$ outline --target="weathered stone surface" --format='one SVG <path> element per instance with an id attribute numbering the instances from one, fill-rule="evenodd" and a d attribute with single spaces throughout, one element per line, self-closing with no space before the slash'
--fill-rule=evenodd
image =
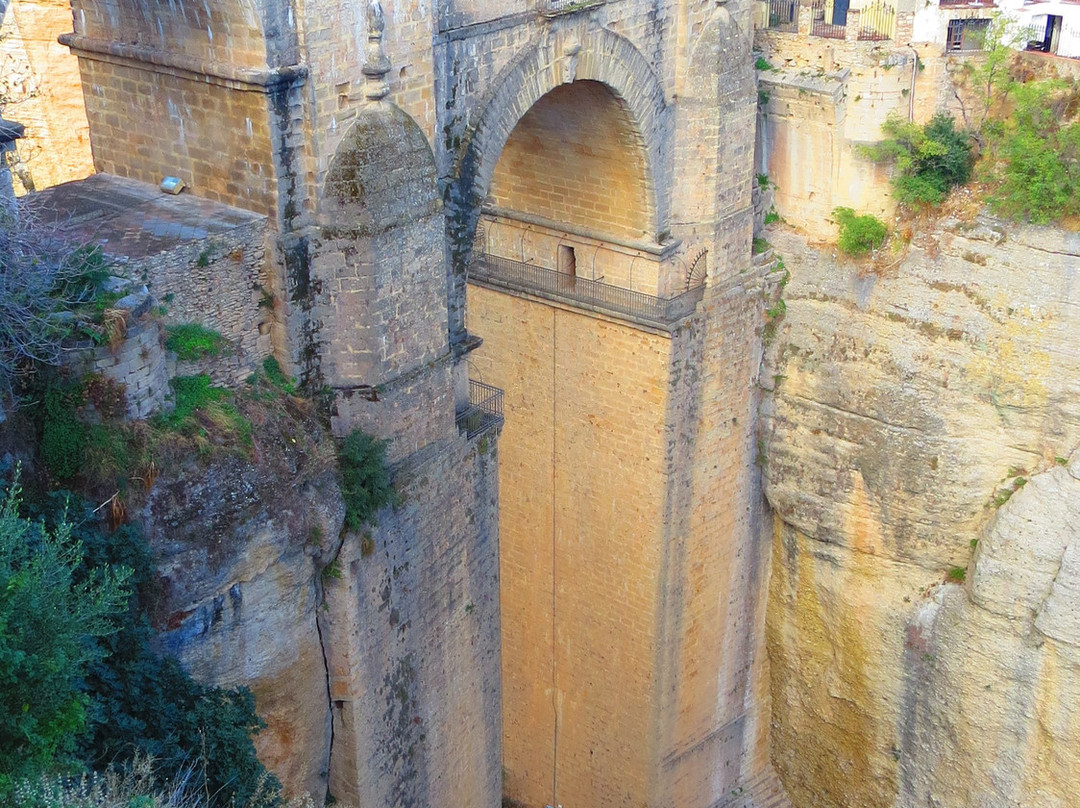
<path id="1" fill-rule="evenodd" d="M 1080 443 L 1080 346 L 1076 283 L 1080 267 L 1080 238 L 1048 228 L 1012 227 L 982 218 L 974 222 L 945 221 L 935 234 L 917 237 L 906 257 L 882 276 L 867 275 L 785 232 L 770 235 L 792 272 L 787 304 L 763 379 L 772 379 L 763 452 L 767 495 L 777 517 L 768 627 L 774 710 L 773 760 L 798 806 L 1066 806 L 1075 800 L 1080 751 L 1080 657 L 1077 647 L 1078 481 L 1062 463 Z M 966 568 L 967 584 L 945 583 L 953 567 Z"/>
<path id="2" fill-rule="evenodd" d="M 973 602 L 987 610 L 1007 617 L 1030 618 L 1046 602 L 1056 575 L 1063 566 L 1063 553 L 1066 547 L 1080 545 L 1080 484 L 1062 467 L 1036 476 L 1000 510 L 992 526 L 978 546 L 970 591 Z M 1063 581 L 1061 590 L 1055 599 L 1055 612 L 1064 596 L 1067 600 L 1069 584 Z M 1046 617 L 1052 624 L 1054 617 Z"/>
<path id="3" fill-rule="evenodd" d="M 289 434 L 256 428 L 261 458 L 257 464 L 236 456 L 220 456 L 203 469 L 193 462 L 167 472 L 158 481 L 142 514 L 148 537 L 157 554 L 163 585 L 160 620 L 165 630 L 160 641 L 199 680 L 226 687 L 247 685 L 256 696 L 256 709 L 268 725 L 255 739 L 260 758 L 281 780 L 288 794 L 325 795 L 331 739 L 326 667 L 315 615 L 322 601 L 319 569 L 335 551 L 345 512 L 334 477 L 326 472 L 325 450 L 312 441 L 320 434 L 293 423 Z"/>
<path id="4" fill-rule="evenodd" d="M 6 116 L 26 125 L 26 138 L 18 144 L 18 157 L 12 156 L 17 193 L 23 193 L 84 177 L 93 172 L 88 123 L 82 96 L 77 58 L 56 40 L 58 36 L 71 30 L 72 16 L 69 0 L 18 0 L 4 4 L 5 13 L 0 13 L 0 98 L 4 99 Z"/>

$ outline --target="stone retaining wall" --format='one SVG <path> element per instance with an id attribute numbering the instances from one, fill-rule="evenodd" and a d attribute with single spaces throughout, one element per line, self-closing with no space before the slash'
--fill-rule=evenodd
<path id="1" fill-rule="evenodd" d="M 229 385 L 243 382 L 272 352 L 270 331 L 273 314 L 273 299 L 266 290 L 263 275 L 265 263 L 265 220 L 259 220 L 218 235 L 188 242 L 154 256 L 140 259 L 129 266 L 128 275 L 145 281 L 148 289 L 164 307 L 163 321 L 166 325 L 197 323 L 219 332 L 229 344 L 229 350 L 221 357 L 198 363 L 197 369 L 181 362 L 178 373 L 209 373 L 217 383 Z"/>
<path id="2" fill-rule="evenodd" d="M 126 335 L 119 343 L 96 346 L 86 343 L 72 347 L 64 364 L 69 368 L 87 373 L 96 373 L 124 386 L 127 404 L 127 417 L 134 419 L 147 418 L 165 405 L 170 390 L 161 321 L 150 314 L 152 299 L 145 293 L 132 295 L 119 302 L 116 308 L 108 310 L 107 314 L 123 317 L 126 323 Z"/>

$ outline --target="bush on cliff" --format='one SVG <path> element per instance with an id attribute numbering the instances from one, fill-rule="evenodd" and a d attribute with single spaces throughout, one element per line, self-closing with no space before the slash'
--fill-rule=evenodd
<path id="1" fill-rule="evenodd" d="M 887 229 L 883 222 L 870 214 L 856 215 L 853 209 L 845 207 L 837 207 L 832 211 L 839 229 L 838 248 L 846 254 L 853 257 L 865 256 L 882 246 L 887 235 Z"/>
<path id="2" fill-rule="evenodd" d="M 70 494 L 47 494 L 37 506 L 37 521 L 18 515 L 18 487 L 13 485 L 0 510 L 0 802 L 8 798 L 15 783 L 87 769 L 128 768 L 142 758 L 153 757 L 157 776 L 170 781 L 183 781 L 203 806 L 268 806 L 280 803 L 280 785 L 258 761 L 251 737 L 265 725 L 255 712 L 253 695 L 245 688 L 226 690 L 196 683 L 176 662 L 154 651 L 154 632 L 145 611 L 155 598 L 156 574 L 146 542 L 132 525 L 105 532 L 88 509 L 68 520 Z M 25 805 L 48 804 L 27 795 Z"/>
<path id="3" fill-rule="evenodd" d="M 386 443 L 356 428 L 341 442 L 338 455 L 339 465 L 342 481 L 342 491 L 346 506 L 345 526 L 350 530 L 357 531 L 382 507 L 393 502 L 393 490 L 385 459 Z"/>
<path id="4" fill-rule="evenodd" d="M 971 139 L 966 131 L 956 129 L 952 118 L 944 113 L 937 113 L 924 127 L 891 115 L 881 127 L 886 137 L 883 141 L 863 149 L 863 154 L 876 162 L 893 162 L 897 168 L 891 183 L 899 203 L 909 206 L 936 205 L 942 202 L 952 187 L 964 184 L 970 180 L 973 160 Z"/>
<path id="5" fill-rule="evenodd" d="M 248 688 L 224 689 L 196 683 L 172 658 L 162 656 L 154 650 L 155 633 L 146 614 L 155 599 L 157 576 L 147 544 L 137 529 L 128 524 L 111 533 L 99 529 L 89 518 L 79 526 L 89 568 L 121 564 L 132 569 L 133 590 L 115 632 L 97 640 L 101 651 L 87 671 L 86 683 L 90 697 L 88 731 L 79 741 L 80 756 L 90 768 L 133 763 L 140 757 L 152 757 L 158 776 L 171 780 L 183 777 L 194 790 L 213 796 L 206 804 L 247 806 L 257 794 L 259 806 L 277 804 L 281 786 L 257 759 L 251 737 L 266 726 L 256 713 L 254 699 Z"/>
<path id="6" fill-rule="evenodd" d="M 1024 84 L 1014 83 L 1011 88 L 1013 107 L 1011 115 L 992 121 L 986 128 L 986 146 L 981 174 L 992 186 L 989 199 L 991 207 L 997 212 L 1011 217 L 1045 224 L 1069 216 L 1080 216 L 1080 88 L 1076 84 L 1057 80 L 1044 80 Z"/>
<path id="7" fill-rule="evenodd" d="M 19 515 L 19 489 L 17 479 L 8 489 L 0 506 L 0 798 L 7 794 L 16 780 L 52 771 L 65 771 L 77 765 L 76 738 L 85 725 L 91 700 L 81 683 L 90 665 L 99 660 L 105 651 L 94 641 L 116 632 L 115 616 L 124 607 L 126 581 L 131 572 L 119 567 L 100 566 L 88 571 L 82 570 L 83 550 L 63 515 L 53 530 Z"/>

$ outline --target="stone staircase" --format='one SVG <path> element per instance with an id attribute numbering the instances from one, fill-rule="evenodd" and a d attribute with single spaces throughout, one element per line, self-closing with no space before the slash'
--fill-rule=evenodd
<path id="1" fill-rule="evenodd" d="M 792 808 L 792 805 L 781 782 L 771 766 L 757 776 L 744 782 L 738 787 L 732 790 L 728 798 L 720 802 L 717 808 Z"/>

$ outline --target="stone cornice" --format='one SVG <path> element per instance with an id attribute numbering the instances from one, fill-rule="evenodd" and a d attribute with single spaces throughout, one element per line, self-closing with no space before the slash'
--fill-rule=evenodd
<path id="1" fill-rule="evenodd" d="M 126 44 L 69 33 L 58 36 L 58 41 L 72 50 L 77 56 L 175 76 L 194 81 L 220 85 L 243 90 L 269 91 L 277 86 L 303 80 L 308 74 L 307 65 L 299 64 L 273 68 L 260 68 L 242 67 L 179 53 L 143 46 Z"/>

